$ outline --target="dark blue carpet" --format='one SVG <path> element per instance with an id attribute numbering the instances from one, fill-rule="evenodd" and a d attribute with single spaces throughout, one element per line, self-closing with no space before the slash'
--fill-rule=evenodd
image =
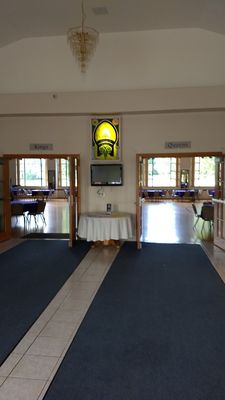
<path id="1" fill-rule="evenodd" d="M 75 269 L 90 247 L 85 241 L 79 241 L 73 249 L 68 247 L 68 242 L 59 240 L 33 240 L 27 241 L 4 253 L 0 254 L 0 366 L 2 363 L 42 312 L 68 278 Z"/>
<path id="2" fill-rule="evenodd" d="M 225 400 L 225 286 L 199 245 L 144 244 L 141 251 L 135 250 L 135 243 L 126 243 L 121 250 L 91 306 L 73 342 L 46 395 L 44 400 L 221 400 Z"/>
<path id="3" fill-rule="evenodd" d="M 48 233 L 38 232 L 34 232 L 29 234 L 28 234 L 24 236 L 24 238 L 33 239 L 69 239 L 69 233 Z"/>

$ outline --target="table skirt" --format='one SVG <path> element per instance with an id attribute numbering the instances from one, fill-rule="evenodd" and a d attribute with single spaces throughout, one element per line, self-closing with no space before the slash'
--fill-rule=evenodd
<path id="1" fill-rule="evenodd" d="M 118 213 L 115 215 L 101 215 L 103 214 L 95 215 L 81 215 L 78 228 L 78 233 L 79 237 L 84 238 L 88 241 L 103 241 L 112 239 L 113 240 L 128 239 L 132 237 L 132 226 L 131 215 L 123 213 L 122 212 L 119 216 Z"/>

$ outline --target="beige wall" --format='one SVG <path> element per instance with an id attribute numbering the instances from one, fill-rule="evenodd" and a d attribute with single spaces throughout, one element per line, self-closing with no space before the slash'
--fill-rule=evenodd
<path id="1" fill-rule="evenodd" d="M 165 141 L 191 141 L 191 152 L 225 152 L 224 130 L 225 124 L 225 112 L 203 112 L 127 115 L 121 115 L 121 124 L 122 162 L 124 166 L 124 186 L 115 188 L 104 188 L 104 196 L 98 196 L 98 188 L 90 186 L 90 179 L 89 168 L 91 161 L 91 141 L 90 116 L 62 116 L 8 117 L 0 118 L 0 150 L 1 154 L 18 153 L 30 154 L 29 143 L 53 143 L 53 153 L 73 153 L 80 154 L 81 160 L 81 183 L 82 211 L 99 210 L 104 210 L 107 202 L 112 203 L 114 208 L 123 211 L 129 211 L 135 213 L 135 197 L 136 153 L 166 153 Z"/>
<path id="2" fill-rule="evenodd" d="M 214 109 L 225 110 L 225 85 L 221 86 L 191 87 L 160 89 L 128 90 L 73 92 L 63 92 L 23 94 L 0 94 L 0 115 L 38 115 L 43 114 L 90 115 L 88 114 L 111 113 L 155 113 L 169 111 L 216 110 Z"/>

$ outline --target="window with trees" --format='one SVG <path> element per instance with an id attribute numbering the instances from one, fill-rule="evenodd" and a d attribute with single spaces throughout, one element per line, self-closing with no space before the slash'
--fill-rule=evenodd
<path id="1" fill-rule="evenodd" d="M 47 186 L 47 160 L 45 159 L 33 158 L 25 158 L 17 160 L 17 173 L 18 181 L 19 185 L 29 187 L 42 187 Z"/>
<path id="2" fill-rule="evenodd" d="M 195 157 L 194 160 L 194 186 L 199 187 L 214 187 L 215 185 L 216 168 L 215 157 Z"/>
<path id="3" fill-rule="evenodd" d="M 66 159 L 59 159 L 58 162 L 58 186 L 61 187 L 66 187 L 70 186 L 69 173 L 69 161 Z"/>
<path id="4" fill-rule="evenodd" d="M 176 186 L 177 176 L 177 167 L 178 161 L 176 157 L 157 157 L 155 158 L 149 158 L 148 161 L 148 186 L 151 187 L 174 187 Z"/>

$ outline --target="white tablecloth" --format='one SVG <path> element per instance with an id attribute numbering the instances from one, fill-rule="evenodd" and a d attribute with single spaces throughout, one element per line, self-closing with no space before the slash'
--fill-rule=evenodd
<path id="1" fill-rule="evenodd" d="M 131 215 L 126 213 L 113 213 L 109 215 L 102 213 L 88 213 L 90 214 L 81 215 L 80 218 L 78 228 L 78 233 L 79 237 L 84 238 L 88 241 L 95 241 L 114 240 L 127 239 L 131 238 L 133 234 L 132 229 L 132 224 Z"/>

